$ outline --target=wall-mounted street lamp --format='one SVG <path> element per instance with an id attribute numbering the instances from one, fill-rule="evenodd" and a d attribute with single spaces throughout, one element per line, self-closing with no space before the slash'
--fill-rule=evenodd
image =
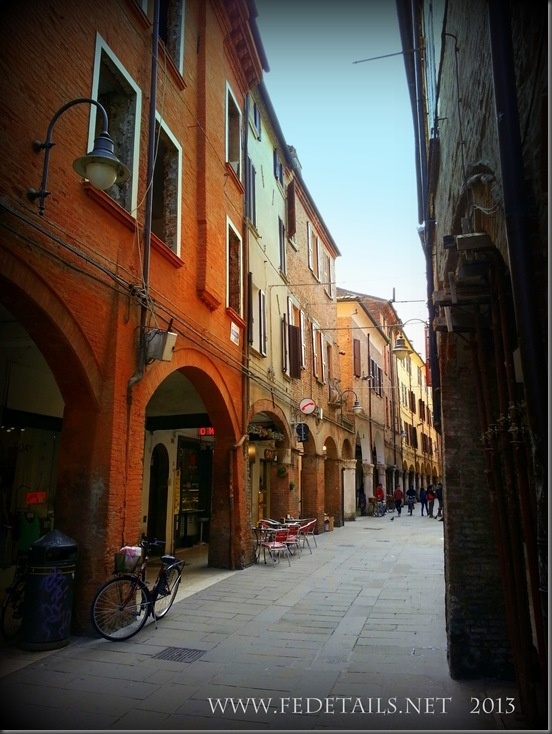
<path id="1" fill-rule="evenodd" d="M 354 403 L 352 407 L 353 414 L 358 414 L 362 411 L 362 407 L 358 399 L 356 392 L 351 388 L 347 388 L 341 392 L 340 396 L 341 402 L 341 419 L 343 419 L 343 404 L 344 402 L 343 397 L 346 393 L 350 392 L 354 394 L 355 399 Z"/>
<path id="2" fill-rule="evenodd" d="M 69 108 L 77 104 L 85 103 L 96 105 L 101 113 L 103 122 L 101 134 L 95 139 L 93 150 L 73 162 L 73 168 L 82 177 L 88 179 L 94 187 L 103 190 L 110 188 L 115 183 L 120 184 L 125 182 L 130 174 L 129 169 L 114 155 L 114 144 L 108 133 L 108 119 L 106 110 L 99 102 L 90 98 L 78 98 L 63 105 L 53 116 L 48 127 L 45 142 L 33 141 L 33 147 L 36 152 L 45 151 L 43 170 L 41 185 L 39 190 L 29 189 L 26 196 L 32 201 L 39 200 L 39 214 L 43 216 L 46 198 L 51 192 L 46 190 L 49 163 L 50 151 L 55 144 L 52 140 L 53 128 L 58 118 Z"/>
<path id="3" fill-rule="evenodd" d="M 395 346 L 391 349 L 391 353 L 395 355 L 398 359 L 402 360 L 407 356 L 411 354 L 413 350 L 407 344 L 403 334 L 397 337 L 395 342 Z M 390 329 L 403 332 L 403 328 L 406 324 L 414 322 L 422 323 L 427 326 L 427 322 L 421 319 L 410 319 L 403 323 L 395 324 L 391 325 Z"/>
<path id="4" fill-rule="evenodd" d="M 412 353 L 412 349 L 407 345 L 405 340 L 403 336 L 399 336 L 396 340 L 395 345 L 392 349 L 392 353 L 398 358 L 402 360 L 407 356 Z"/>

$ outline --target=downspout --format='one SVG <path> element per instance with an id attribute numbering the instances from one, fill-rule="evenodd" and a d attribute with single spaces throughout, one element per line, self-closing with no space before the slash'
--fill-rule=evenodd
<path id="1" fill-rule="evenodd" d="M 243 434 L 238 442 L 231 447 L 229 458 L 229 512 L 230 518 L 229 541 L 230 565 L 231 570 L 235 570 L 234 551 L 234 529 L 233 527 L 234 521 L 234 463 L 235 453 L 243 444 L 246 439 L 248 439 L 248 434 Z"/>
<path id="2" fill-rule="evenodd" d="M 244 285 L 244 302 L 246 310 L 246 325 L 242 355 L 243 368 L 242 373 L 242 422 L 243 430 L 246 431 L 249 415 L 250 388 L 249 377 L 249 352 L 251 321 L 252 316 L 251 307 L 251 281 L 249 271 L 249 227 L 247 221 L 247 198 L 251 184 L 250 179 L 246 177 L 246 187 L 243 205 L 244 206 L 243 217 L 243 272 L 242 276 Z M 250 94 L 247 93 L 245 99 L 245 113 L 243 154 L 244 158 L 244 170 L 248 171 L 248 150 L 249 128 Z M 233 539 L 234 507 L 233 486 L 231 483 L 230 492 L 230 517 L 231 525 L 230 542 L 231 568 L 234 569 L 234 552 Z M 243 486 L 251 488 L 251 479 L 249 467 L 247 465 L 245 475 L 248 480 Z M 232 449 L 236 450 L 248 438 L 248 434 L 244 433 L 237 444 Z"/>
<path id="3" fill-rule="evenodd" d="M 157 85 L 160 0 L 154 0 L 154 13 L 152 31 L 152 55 L 149 118 L 149 128 L 148 151 L 146 187 L 147 185 L 145 212 L 143 248 L 142 283 L 142 293 L 140 309 L 140 316 L 138 362 L 137 370 L 129 380 L 127 387 L 127 400 L 130 405 L 132 401 L 132 387 L 143 378 L 146 364 L 146 344 L 145 339 L 149 294 L 149 275 L 151 244 L 153 193 L 153 180 L 155 160 L 156 134 L 156 107 Z"/>

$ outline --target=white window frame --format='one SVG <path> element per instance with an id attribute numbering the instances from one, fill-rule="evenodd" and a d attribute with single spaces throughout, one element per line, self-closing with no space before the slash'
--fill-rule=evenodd
<path id="1" fill-rule="evenodd" d="M 286 241 L 285 224 L 283 220 L 278 216 L 278 233 L 279 255 L 279 268 L 281 272 L 285 274 L 287 271 L 287 260 Z"/>
<path id="2" fill-rule="evenodd" d="M 242 169 L 242 112 L 240 107 L 229 83 L 227 81 L 225 93 L 225 139 L 226 161 L 233 169 L 237 176 L 241 181 Z M 237 112 L 238 126 L 238 160 L 234 159 L 230 160 L 230 156 L 235 152 L 230 150 L 231 141 L 230 140 L 230 118 L 229 99 L 230 97 Z"/>
<path id="3" fill-rule="evenodd" d="M 102 53 L 106 54 L 136 95 L 136 103 L 133 142 L 133 150 L 130 181 L 128 185 L 131 187 L 130 206 L 129 214 L 136 219 L 137 213 L 138 189 L 140 154 L 140 128 L 142 101 L 142 91 L 100 34 L 96 32 L 96 40 L 95 47 L 91 97 L 97 100 L 100 75 L 101 59 Z M 92 150 L 95 141 L 98 109 L 95 105 L 90 105 L 91 114 L 90 115 L 88 135 L 88 150 Z M 123 161 L 126 165 L 128 162 Z"/>
<path id="4" fill-rule="evenodd" d="M 236 312 L 241 317 L 243 317 L 243 300 L 244 296 L 243 287 L 243 241 L 239 231 L 228 216 L 226 218 L 226 308 L 230 308 Z M 240 244 L 239 251 L 239 269 L 240 273 L 239 284 L 239 312 L 230 303 L 230 256 L 229 249 L 230 245 L 229 238 L 229 231 L 231 230 L 238 240 Z"/>
<path id="5" fill-rule="evenodd" d="M 263 356 L 267 356 L 267 324 L 266 301 L 266 294 L 263 290 L 259 290 L 258 299 L 259 326 L 258 333 L 258 345 L 259 351 Z"/>
<path id="6" fill-rule="evenodd" d="M 165 243 L 177 256 L 181 257 L 181 219 L 182 197 L 182 146 L 165 122 L 163 120 L 158 112 L 156 112 L 156 121 L 160 128 L 169 139 L 177 151 L 178 163 L 177 182 L 178 180 L 178 190 L 176 194 L 176 243 Z"/>

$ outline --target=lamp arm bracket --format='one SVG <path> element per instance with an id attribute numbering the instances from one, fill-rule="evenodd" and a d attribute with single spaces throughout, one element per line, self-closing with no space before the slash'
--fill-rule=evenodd
<path id="1" fill-rule="evenodd" d="M 108 119 L 107 112 L 101 103 L 94 99 L 85 97 L 79 97 L 65 104 L 54 114 L 49 123 L 45 142 L 41 142 L 35 139 L 32 144 L 34 151 L 38 153 L 45 149 L 41 185 L 39 190 L 29 189 L 27 193 L 28 198 L 32 201 L 39 199 L 39 212 L 42 216 L 44 212 L 44 203 L 46 198 L 50 193 L 46 188 L 48 175 L 50 151 L 55 144 L 52 140 L 53 129 L 58 118 L 68 109 L 78 104 L 86 104 L 93 105 L 97 107 L 102 117 L 102 130 L 99 137 L 110 141 L 108 130 Z"/>
<path id="2" fill-rule="evenodd" d="M 81 98 L 77 98 L 65 104 L 55 113 L 50 122 L 48 128 L 45 143 L 41 144 L 41 148 L 51 147 L 53 144 L 51 138 L 54 126 L 58 118 L 69 108 L 78 104 L 83 104 L 83 103 L 95 105 L 102 115 L 102 133 L 108 133 L 108 118 L 106 110 L 96 99 L 81 97 Z"/>

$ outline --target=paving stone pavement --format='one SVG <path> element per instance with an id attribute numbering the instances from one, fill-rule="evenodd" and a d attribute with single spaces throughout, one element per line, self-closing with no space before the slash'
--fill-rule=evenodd
<path id="1" fill-rule="evenodd" d="M 257 730 L 398 731 L 523 729 L 517 710 L 517 693 L 513 684 L 485 680 L 453 681 L 448 673 L 444 611 L 443 522 L 404 513 L 400 516 L 364 517 L 316 537 L 317 546 L 275 566 L 260 563 L 239 572 L 204 569 L 195 577 L 191 566 L 184 571 L 183 588 L 169 614 L 156 627 L 151 623 L 129 641 L 115 643 L 96 638 L 72 637 L 66 647 L 45 652 L 0 649 L 1 726 L 3 730 L 250 731 Z"/>

